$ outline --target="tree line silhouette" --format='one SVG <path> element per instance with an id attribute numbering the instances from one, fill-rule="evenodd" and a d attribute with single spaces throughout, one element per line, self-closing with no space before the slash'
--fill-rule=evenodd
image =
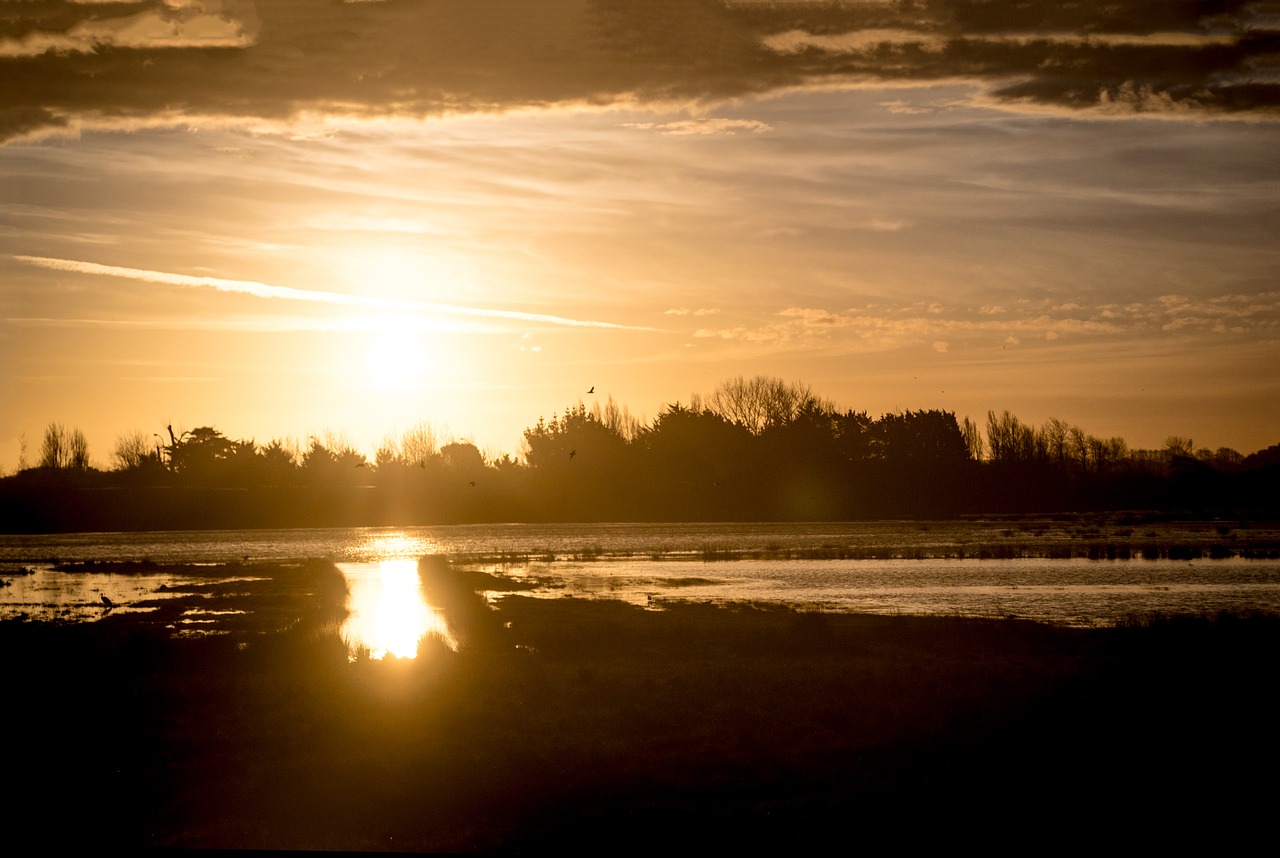
<path id="1" fill-rule="evenodd" d="M 1280 444 L 1246 457 L 1229 448 L 1196 449 L 1190 440 L 1172 435 L 1160 450 L 1132 450 L 1122 438 L 1101 439 L 1056 418 L 1031 426 L 1008 412 L 989 412 L 984 425 L 939 409 L 887 413 L 873 419 L 866 411 L 841 410 L 803 384 L 758 376 L 729 379 L 708 395 L 668 405 L 648 424 L 610 398 L 589 408 L 581 401 L 525 430 L 520 456 L 486 457 L 473 443 L 448 437 L 426 422 L 384 440 L 371 461 L 340 434 L 311 437 L 306 446 L 277 439 L 266 445 L 228 438 L 212 426 L 161 433 L 130 432 L 116 440 L 110 470 L 91 468 L 84 434 L 52 422 L 43 435 L 38 464 L 0 480 L 0 513 L 7 531 L 319 526 L 524 521 L 737 521 L 840 520 L 1119 509 L 1275 514 Z"/>

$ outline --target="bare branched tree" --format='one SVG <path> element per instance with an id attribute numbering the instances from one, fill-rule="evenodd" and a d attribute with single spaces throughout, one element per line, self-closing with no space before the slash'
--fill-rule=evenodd
<path id="1" fill-rule="evenodd" d="M 53 422 L 46 427 L 41 446 L 40 467 L 64 469 L 86 469 L 90 466 L 87 441 L 80 429 L 67 430 L 62 424 Z"/>
<path id="2" fill-rule="evenodd" d="M 798 382 L 788 383 L 777 377 L 755 376 L 749 379 L 739 376 L 722 383 L 705 401 L 706 409 L 723 417 L 730 422 L 744 427 L 753 434 L 759 435 L 768 428 L 790 424 L 807 407 L 829 410 L 834 410 L 833 406 L 815 396 L 810 386 Z"/>
<path id="3" fill-rule="evenodd" d="M 1169 436 L 1164 443 L 1164 448 L 1166 455 L 1169 459 L 1192 456 L 1194 447 L 1192 439 L 1179 436 Z"/>
<path id="4" fill-rule="evenodd" d="M 39 467 L 48 468 L 58 468 L 65 467 L 66 455 L 66 431 L 60 423 L 50 423 L 45 429 L 42 439 Z"/>
<path id="5" fill-rule="evenodd" d="M 1056 418 L 1049 418 L 1040 432 L 1043 435 L 1048 458 L 1060 467 L 1065 465 L 1068 456 L 1070 427 L 1066 422 Z"/>
<path id="6" fill-rule="evenodd" d="M 972 461 L 983 461 L 985 454 L 985 443 L 980 429 L 977 423 L 966 416 L 961 427 L 962 434 L 969 457 Z"/>
<path id="7" fill-rule="evenodd" d="M 426 421 L 421 421 L 402 433 L 400 440 L 400 460 L 405 465 L 419 465 L 433 458 L 438 454 L 444 438 L 444 432 L 433 424 Z"/>
<path id="8" fill-rule="evenodd" d="M 125 433 L 117 438 L 112 455 L 112 460 L 117 470 L 133 470 L 141 467 L 144 462 L 157 454 L 151 436 L 139 430 L 135 429 Z"/>
<path id="9" fill-rule="evenodd" d="M 624 440 L 631 441 L 638 435 L 642 427 L 642 421 L 632 415 L 626 405 L 621 405 L 610 395 L 603 410 L 598 402 L 594 403 L 591 410 L 592 417 L 603 426 L 621 436 Z"/>

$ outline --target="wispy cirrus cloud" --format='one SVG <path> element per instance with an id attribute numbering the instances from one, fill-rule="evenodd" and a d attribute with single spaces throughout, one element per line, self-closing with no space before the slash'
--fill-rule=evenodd
<path id="1" fill-rule="evenodd" d="M 761 324 L 699 329 L 694 336 L 703 339 L 736 340 L 779 349 L 833 349 L 847 351 L 882 351 L 926 345 L 943 354 L 968 347 L 1007 348 L 1069 339 L 1074 341 L 1139 337 L 1149 340 L 1163 336 L 1186 335 L 1280 337 L 1280 292 L 1198 297 L 1169 294 L 1150 301 L 1124 303 L 1054 304 L 1048 301 L 1024 301 L 1012 306 L 947 307 L 936 303 L 877 304 L 835 312 L 819 307 L 790 307 L 777 311 L 773 320 Z"/>
<path id="2" fill-rule="evenodd" d="M 293 301 L 386 311 L 402 311 L 508 320 L 561 327 L 643 331 L 652 331 L 657 329 L 600 321 L 575 319 L 561 316 L 500 309 L 470 307 L 434 302 L 415 301 L 279 286 L 252 281 L 188 275 L 100 264 L 86 261 L 19 255 L 14 255 L 14 261 L 44 268 L 81 274 L 114 277 L 188 288 L 195 288 L 248 295 L 265 299 Z"/>

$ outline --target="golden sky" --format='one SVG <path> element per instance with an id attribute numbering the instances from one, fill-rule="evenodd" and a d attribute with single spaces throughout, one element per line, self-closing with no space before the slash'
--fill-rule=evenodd
<path id="1" fill-rule="evenodd" d="M 119 434 L 214 425 L 232 438 L 274 439 L 339 431 L 370 452 L 383 436 L 427 420 L 492 452 L 517 452 L 522 429 L 578 401 L 612 396 L 643 418 L 740 373 L 804 381 L 841 406 L 872 412 L 939 407 L 982 420 L 992 408 L 1037 424 L 1051 416 L 1149 448 L 1173 433 L 1247 453 L 1280 440 L 1280 3 L 1083 2 L 658 0 L 142 0 L 0 0 L 0 471 L 16 468 L 24 434 L 31 459 L 50 420 L 84 430 L 95 463 L 105 466 Z"/>

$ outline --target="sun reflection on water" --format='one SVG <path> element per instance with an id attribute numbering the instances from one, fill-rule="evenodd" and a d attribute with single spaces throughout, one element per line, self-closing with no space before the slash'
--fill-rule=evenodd
<path id="1" fill-rule="evenodd" d="M 430 537 L 408 534 L 401 531 L 378 532 L 374 531 L 365 535 L 353 549 L 353 554 L 366 562 L 397 560 L 413 560 L 424 555 L 436 553 L 436 544 Z"/>
<path id="2" fill-rule="evenodd" d="M 436 636 L 451 649 L 458 650 L 458 644 L 440 611 L 427 603 L 421 587 L 416 559 L 398 558 L 365 563 L 338 564 L 347 579 L 349 594 L 349 613 L 341 632 L 352 655 L 366 649 L 370 659 L 382 659 L 386 657 L 414 658 L 422 639 L 430 635 Z"/>

